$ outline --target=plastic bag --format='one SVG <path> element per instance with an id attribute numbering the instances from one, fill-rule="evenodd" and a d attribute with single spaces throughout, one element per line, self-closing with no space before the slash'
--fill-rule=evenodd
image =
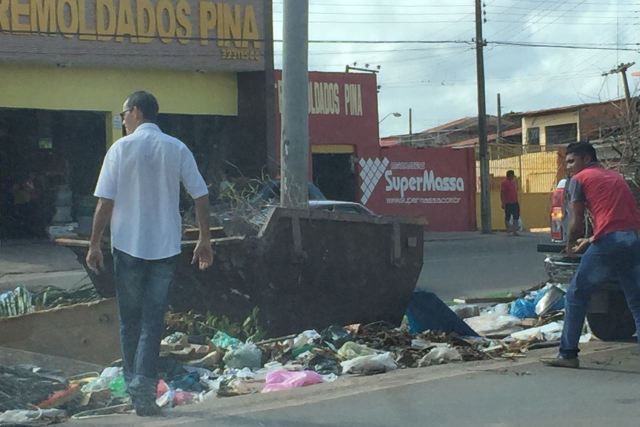
<path id="1" fill-rule="evenodd" d="M 535 310 L 535 302 L 532 300 L 521 298 L 514 301 L 511 307 L 510 314 L 516 317 L 521 318 L 533 318 L 537 317 Z"/>
<path id="2" fill-rule="evenodd" d="M 360 356 L 364 356 L 378 354 L 379 352 L 364 345 L 361 345 L 351 341 L 344 344 L 337 352 L 339 358 L 343 360 L 349 360 Z"/>
<path id="3" fill-rule="evenodd" d="M 246 367 L 252 369 L 258 369 L 261 367 L 262 359 L 262 352 L 254 343 L 247 343 L 239 346 L 239 347 L 227 352 L 222 360 L 228 368 L 242 369 Z"/>
<path id="4" fill-rule="evenodd" d="M 336 326 L 330 326 L 321 332 L 322 339 L 326 342 L 332 344 L 335 348 L 339 348 L 352 338 L 351 333 L 342 327 Z"/>
<path id="5" fill-rule="evenodd" d="M 273 371 L 267 374 L 265 386 L 262 391 L 264 393 L 301 387 L 320 383 L 324 382 L 322 376 L 312 371 L 307 371 L 291 372 L 284 370 L 279 370 Z"/>
<path id="6" fill-rule="evenodd" d="M 312 344 L 317 341 L 321 339 L 321 336 L 314 330 L 307 330 L 298 335 L 294 340 L 293 344 L 293 348 L 297 348 L 301 347 L 305 345 Z"/>
<path id="7" fill-rule="evenodd" d="M 358 374 L 370 374 L 386 372 L 392 370 L 397 369 L 397 365 L 391 353 L 386 352 L 381 354 L 370 355 L 357 357 L 350 360 L 345 361 L 341 363 L 343 374 L 351 373 Z"/>
<path id="8" fill-rule="evenodd" d="M 435 347 L 419 361 L 418 364 L 419 367 L 428 366 L 436 364 L 442 364 L 447 363 L 453 361 L 462 361 L 462 357 L 458 350 L 454 348 L 450 347 Z"/>
<path id="9" fill-rule="evenodd" d="M 481 335 L 485 336 L 488 335 L 507 335 L 513 332 L 523 329 L 517 325 L 522 321 L 518 318 L 510 315 L 485 314 L 484 315 L 468 318 L 464 320 L 470 327 Z"/>
<path id="10" fill-rule="evenodd" d="M 222 331 L 218 331 L 211 340 L 214 345 L 219 348 L 226 349 L 231 349 L 239 347 L 243 343 L 238 339 L 230 336 Z"/>
<path id="11" fill-rule="evenodd" d="M 110 384 L 112 380 L 116 378 L 120 375 L 122 375 L 122 368 L 116 367 L 106 367 L 102 372 L 100 376 L 89 382 L 82 387 L 81 391 L 84 393 L 93 393 L 98 392 L 109 389 Z"/>

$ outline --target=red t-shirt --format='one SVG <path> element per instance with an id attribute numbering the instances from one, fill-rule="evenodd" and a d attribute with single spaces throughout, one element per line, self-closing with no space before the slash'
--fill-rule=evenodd
<path id="1" fill-rule="evenodd" d="M 515 178 L 514 180 L 504 179 L 501 184 L 501 200 L 503 204 L 512 204 L 518 202 L 517 191 L 517 184 Z"/>
<path id="2" fill-rule="evenodd" d="M 594 229 L 594 241 L 608 233 L 627 230 L 640 230 L 640 213 L 632 193 L 624 179 L 618 172 L 605 169 L 598 164 L 594 164 L 587 167 L 575 175 L 570 182 L 568 192 L 571 202 L 584 202 L 591 213 Z"/>

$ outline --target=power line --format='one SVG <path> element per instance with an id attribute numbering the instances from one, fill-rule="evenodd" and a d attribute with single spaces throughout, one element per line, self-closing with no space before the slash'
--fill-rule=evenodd
<path id="1" fill-rule="evenodd" d="M 495 41 L 490 41 L 486 43 L 501 46 L 511 46 L 553 48 L 571 49 L 590 50 L 626 51 L 639 52 L 639 48 L 623 48 L 602 46 L 584 45 L 553 44 L 543 43 L 521 42 Z"/>

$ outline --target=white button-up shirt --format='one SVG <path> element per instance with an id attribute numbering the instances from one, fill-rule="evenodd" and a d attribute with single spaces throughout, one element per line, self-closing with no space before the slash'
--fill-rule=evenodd
<path id="1" fill-rule="evenodd" d="M 97 197 L 114 200 L 114 206 L 111 222 L 111 241 L 113 247 L 134 257 L 150 260 L 167 258 L 180 253 L 181 231 L 181 218 L 179 210 L 180 181 L 194 199 L 207 195 L 208 191 L 206 184 L 198 170 L 194 157 L 186 145 L 179 140 L 163 133 L 156 124 L 143 123 L 131 134 L 124 137 L 115 142 L 106 154 L 94 194 Z"/>

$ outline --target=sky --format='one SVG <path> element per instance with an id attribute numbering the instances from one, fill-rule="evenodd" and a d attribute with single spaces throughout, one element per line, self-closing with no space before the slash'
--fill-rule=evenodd
<path id="1" fill-rule="evenodd" d="M 477 115 L 476 57 L 473 41 L 475 34 L 475 4 L 472 0 L 309 0 L 309 71 L 344 71 L 346 64 L 375 69 L 379 66 L 378 83 L 381 87 L 378 96 L 380 126 L 380 136 L 409 133 L 409 107 L 412 113 L 414 133 L 463 117 Z M 601 75 L 621 64 L 636 61 L 640 48 L 640 0 L 484 0 L 483 38 L 488 42 L 484 51 L 486 104 L 487 114 L 497 114 L 497 93 L 501 96 L 502 114 L 614 99 L 624 95 L 620 74 Z M 283 0 L 273 0 L 274 40 L 282 40 Z M 635 94 L 640 78 L 630 74 L 640 68 L 640 61 L 628 71 L 630 90 Z M 387 43 L 365 44 L 347 43 L 354 41 L 427 41 L 431 43 Z M 282 67 L 282 43 L 275 42 L 275 67 Z M 544 44 L 538 47 L 501 44 L 506 43 Z M 318 40 L 336 40 L 341 42 L 332 44 L 313 43 Z M 548 45 L 562 45 L 570 48 L 556 48 Z M 389 113 L 401 113 L 399 118 Z"/>

